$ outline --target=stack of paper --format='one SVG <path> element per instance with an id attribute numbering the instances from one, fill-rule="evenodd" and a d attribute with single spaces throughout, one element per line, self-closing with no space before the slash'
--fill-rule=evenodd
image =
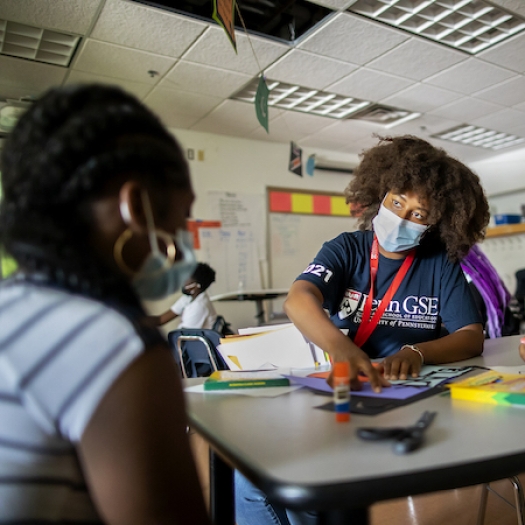
<path id="1" fill-rule="evenodd" d="M 492 371 L 488 371 L 476 376 L 448 385 L 450 389 L 452 398 L 492 404 L 518 406 L 525 409 L 525 379 L 523 375 L 515 374 L 502 374 Z"/>
<path id="2" fill-rule="evenodd" d="M 231 370 L 254 370 L 284 368 L 306 368 L 313 367 L 318 363 L 326 362 L 323 352 L 305 339 L 296 327 L 292 324 L 286 324 L 276 329 L 271 327 L 267 331 L 254 330 L 255 333 L 230 337 L 221 340 L 218 350 Z"/>
<path id="3" fill-rule="evenodd" d="M 215 371 L 204 381 L 204 390 L 221 390 L 245 388 L 275 387 L 284 386 L 289 386 L 289 380 L 281 375 L 274 371 L 259 371 L 255 372 L 229 371 Z"/>

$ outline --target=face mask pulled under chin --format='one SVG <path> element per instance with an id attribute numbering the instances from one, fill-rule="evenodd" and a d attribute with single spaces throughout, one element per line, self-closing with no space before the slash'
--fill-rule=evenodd
<path id="1" fill-rule="evenodd" d="M 389 252 L 400 252 L 412 249 L 419 245 L 423 234 L 428 228 L 428 226 L 415 223 L 411 221 L 401 218 L 382 204 L 381 205 L 378 213 L 372 221 L 373 227 L 379 243 L 382 248 Z"/>
<path id="2" fill-rule="evenodd" d="M 183 257 L 181 260 L 171 263 L 165 254 L 161 253 L 156 244 L 152 245 L 152 250 L 145 260 L 138 273 L 134 276 L 132 284 L 139 297 L 144 300 L 157 300 L 168 296 L 180 290 L 185 282 L 192 276 L 197 264 L 196 259 L 193 249 L 192 237 L 190 233 L 184 230 L 179 230 L 175 238 L 177 249 L 182 253 Z"/>

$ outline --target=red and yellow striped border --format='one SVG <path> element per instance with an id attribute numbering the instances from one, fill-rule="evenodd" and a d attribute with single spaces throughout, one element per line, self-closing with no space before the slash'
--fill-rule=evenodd
<path id="1" fill-rule="evenodd" d="M 270 212 L 279 213 L 337 216 L 351 216 L 349 205 L 345 201 L 345 197 L 342 195 L 314 193 L 290 190 L 268 189 L 268 203 Z"/>

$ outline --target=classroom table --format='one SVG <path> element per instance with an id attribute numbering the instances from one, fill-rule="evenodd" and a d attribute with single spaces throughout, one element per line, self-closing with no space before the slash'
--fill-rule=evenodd
<path id="1" fill-rule="evenodd" d="M 288 295 L 288 289 L 259 289 L 257 290 L 241 290 L 219 294 L 210 297 L 210 301 L 254 301 L 256 305 L 256 317 L 258 325 L 262 325 L 265 321 L 265 315 L 263 301 Z"/>
<path id="2" fill-rule="evenodd" d="M 327 398 L 302 388 L 280 397 L 253 398 L 232 394 L 186 393 L 190 423 L 211 445 L 211 512 L 216 524 L 233 523 L 232 467 L 237 469 L 268 495 L 269 499 L 290 508 L 319 511 L 318 524 L 368 524 L 368 507 L 378 501 L 490 482 L 525 472 L 525 413 L 523 409 L 455 400 L 442 393 L 374 416 L 352 415 L 350 423 L 336 423 L 334 413 L 314 408 L 327 402 Z M 395 455 L 387 442 L 369 442 L 360 440 L 355 433 L 359 426 L 405 426 L 414 423 L 424 410 L 437 411 L 437 416 L 426 433 L 426 439 L 422 448 L 405 455 Z M 456 365 L 523 365 L 517 353 L 520 335 L 486 341 L 483 356 L 458 363 Z"/>

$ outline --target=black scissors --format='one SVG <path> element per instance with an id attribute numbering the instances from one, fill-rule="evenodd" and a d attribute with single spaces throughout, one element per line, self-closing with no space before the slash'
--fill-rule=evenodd
<path id="1" fill-rule="evenodd" d="M 388 427 L 384 428 L 362 427 L 357 429 L 357 434 L 361 439 L 370 441 L 393 440 L 393 451 L 397 454 L 405 454 L 413 451 L 420 447 L 423 442 L 424 432 L 432 422 L 438 412 L 425 411 L 413 426 L 403 427 Z"/>

